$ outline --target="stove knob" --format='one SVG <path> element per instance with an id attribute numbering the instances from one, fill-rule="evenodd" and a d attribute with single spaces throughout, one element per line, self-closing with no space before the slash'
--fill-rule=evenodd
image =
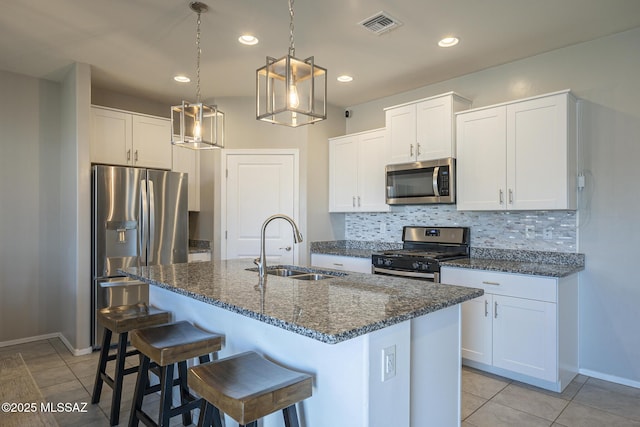
<path id="1" fill-rule="evenodd" d="M 392 261 L 388 259 L 384 261 L 385 266 L 391 266 L 392 262 Z"/>
<path id="2" fill-rule="evenodd" d="M 413 269 L 417 269 L 421 268 L 421 264 L 417 262 L 415 262 L 412 265 L 412 267 Z"/>

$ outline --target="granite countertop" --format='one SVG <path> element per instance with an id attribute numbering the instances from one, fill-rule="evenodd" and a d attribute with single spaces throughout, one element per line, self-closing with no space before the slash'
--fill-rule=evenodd
<path id="1" fill-rule="evenodd" d="M 584 254 L 569 253 L 544 252 L 520 250 L 480 249 L 471 248 L 471 258 L 446 261 L 440 265 L 454 267 L 512 273 L 551 277 L 565 277 L 578 272 L 584 270 Z"/>
<path id="2" fill-rule="evenodd" d="M 564 277 L 584 270 L 585 259 L 584 254 L 505 249 L 489 248 L 472 248 L 469 259 L 462 259 L 442 262 L 441 265 L 462 268 L 483 270 L 551 277 Z M 311 253 L 370 258 L 373 252 L 402 248 L 402 243 L 344 240 L 311 243 Z"/>
<path id="3" fill-rule="evenodd" d="M 352 273 L 339 277 L 316 281 L 306 281 L 269 275 L 264 287 L 260 287 L 257 272 L 245 270 L 254 266 L 251 260 L 232 260 L 131 268 L 121 270 L 128 276 L 227 310 L 330 344 L 334 344 L 481 296 L 484 292 L 479 289 L 360 273 Z M 321 270 L 336 274 L 345 274 L 332 270 Z"/>
<path id="4" fill-rule="evenodd" d="M 402 243 L 365 241 L 349 240 L 340 240 L 336 241 L 327 241 L 311 242 L 310 252 L 312 253 L 363 258 L 370 258 L 373 253 L 388 250 L 398 249 L 402 248 Z"/>

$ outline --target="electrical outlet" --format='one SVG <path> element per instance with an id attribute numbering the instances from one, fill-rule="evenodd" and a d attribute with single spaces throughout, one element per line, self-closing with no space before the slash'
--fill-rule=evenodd
<path id="1" fill-rule="evenodd" d="M 535 226 L 533 225 L 525 225 L 525 238 L 528 239 L 534 239 L 535 237 Z"/>
<path id="2" fill-rule="evenodd" d="M 553 239 L 553 227 L 546 227 L 543 232 L 543 239 L 548 240 L 549 240 Z"/>
<path id="3" fill-rule="evenodd" d="M 392 378 L 396 375 L 396 345 L 382 349 L 382 382 L 386 381 Z"/>

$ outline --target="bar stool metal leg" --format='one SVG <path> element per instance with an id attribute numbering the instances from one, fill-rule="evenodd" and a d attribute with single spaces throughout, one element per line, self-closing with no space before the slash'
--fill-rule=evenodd
<path id="1" fill-rule="evenodd" d="M 104 328 L 102 347 L 100 351 L 99 364 L 96 374 L 92 396 L 91 404 L 99 403 L 100 400 L 103 383 L 102 373 L 106 372 L 106 367 L 108 360 L 109 347 L 112 335 L 111 329 Z"/>

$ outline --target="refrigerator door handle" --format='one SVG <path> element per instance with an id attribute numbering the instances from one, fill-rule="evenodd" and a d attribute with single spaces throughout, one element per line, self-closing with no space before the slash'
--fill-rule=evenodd
<path id="1" fill-rule="evenodd" d="M 147 257 L 146 253 L 148 233 L 148 225 L 146 219 L 148 216 L 148 202 L 146 184 L 146 180 L 140 180 L 140 185 L 141 211 L 139 217 L 139 221 L 141 226 L 139 228 L 139 255 L 142 261 L 141 264 L 146 265 L 147 263 Z"/>
<path id="2" fill-rule="evenodd" d="M 148 180 L 149 190 L 149 204 L 148 208 L 149 220 L 149 249 L 147 253 L 148 255 L 147 264 L 150 265 L 154 263 L 154 259 L 155 243 L 155 236 L 156 232 L 155 223 L 155 197 L 154 182 L 150 179 Z"/>

